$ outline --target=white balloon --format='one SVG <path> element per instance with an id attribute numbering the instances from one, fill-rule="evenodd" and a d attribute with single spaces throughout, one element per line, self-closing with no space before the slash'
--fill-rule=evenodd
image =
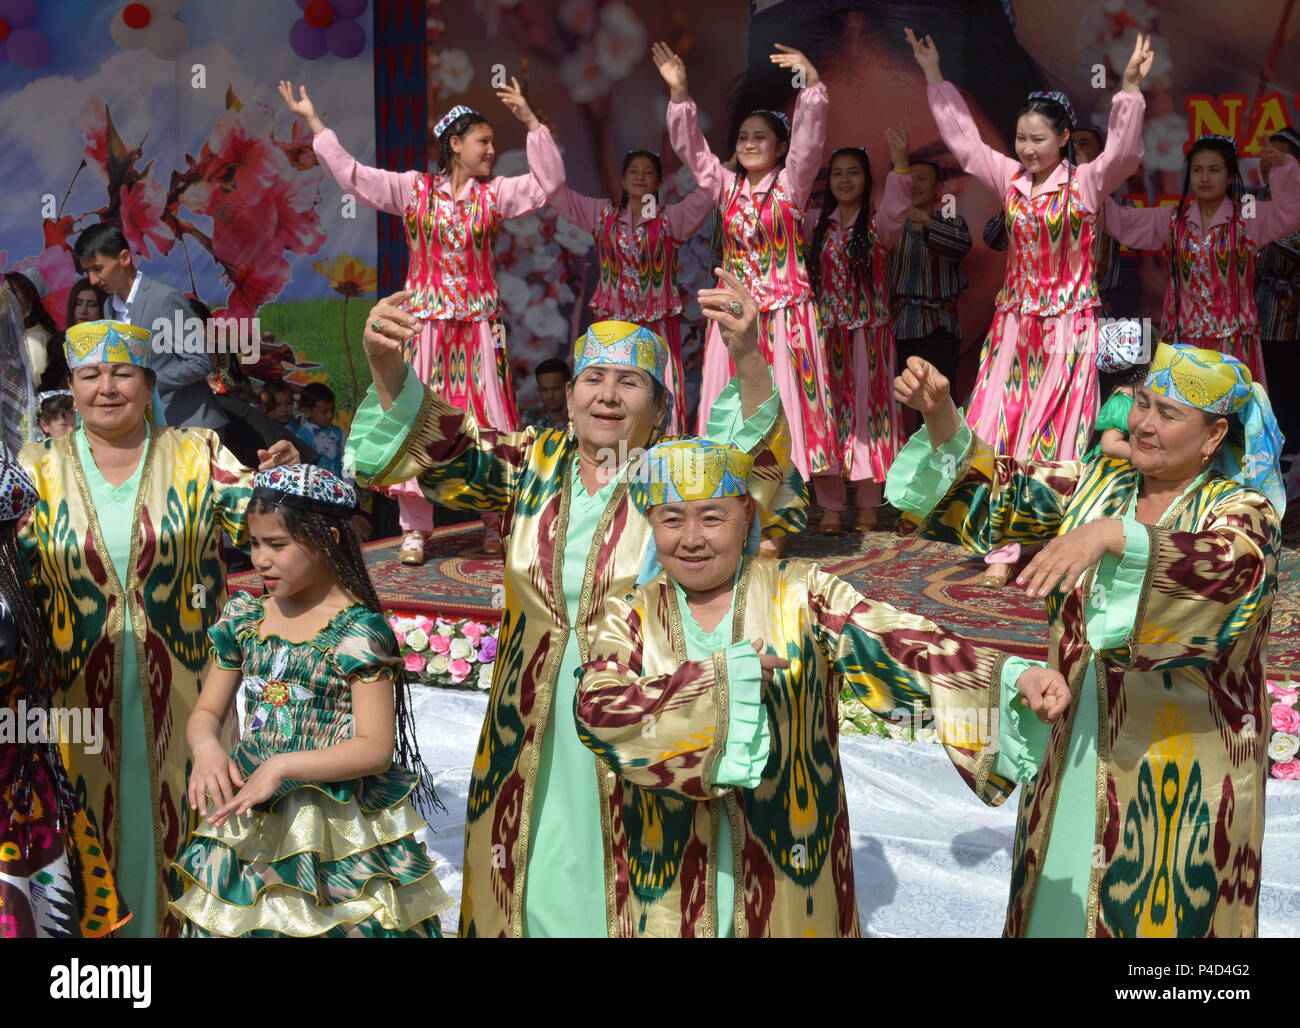
<path id="1" fill-rule="evenodd" d="M 112 20 L 110 24 L 110 34 L 115 42 L 123 49 L 136 49 L 142 47 L 146 44 L 146 30 L 136 30 L 126 26 L 120 11 Z"/>
<path id="2" fill-rule="evenodd" d="M 154 16 L 155 20 L 168 20 L 168 16 L 176 14 L 185 0 L 148 0 L 146 5 Z"/>
<path id="3" fill-rule="evenodd" d="M 155 55 L 165 60 L 175 60 L 188 50 L 190 42 L 188 31 L 183 24 L 174 18 L 158 20 L 145 29 L 145 33 L 148 37 L 149 48 Z"/>

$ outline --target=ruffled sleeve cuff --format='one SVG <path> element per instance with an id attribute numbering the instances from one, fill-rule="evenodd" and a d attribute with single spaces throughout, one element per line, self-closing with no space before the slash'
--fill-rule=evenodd
<path id="1" fill-rule="evenodd" d="M 949 440 L 937 449 L 932 449 L 928 428 L 924 425 L 911 438 L 896 458 L 888 473 L 884 494 L 889 503 L 899 510 L 922 519 L 928 516 L 963 474 L 967 456 L 973 444 L 973 435 L 963 416 L 961 426 Z"/>
<path id="2" fill-rule="evenodd" d="M 707 427 L 707 438 L 719 442 L 730 442 L 739 449 L 748 452 L 760 443 L 770 432 L 781 410 L 780 396 L 775 387 L 770 395 L 747 420 L 742 417 L 742 405 L 739 379 L 733 378 L 723 389 L 712 406 Z"/>
<path id="3" fill-rule="evenodd" d="M 1091 589 L 1085 614 L 1087 641 L 1096 652 L 1110 650 L 1123 646 L 1132 633 L 1137 616 L 1143 585 L 1147 577 L 1150 559 L 1151 539 L 1148 529 L 1129 514 L 1120 519 L 1125 538 L 1123 554 L 1118 558 L 1112 553 L 1104 554 Z"/>
<path id="4" fill-rule="evenodd" d="M 216 665 L 226 670 L 242 670 L 243 648 L 240 638 L 241 631 L 252 617 L 260 619 L 261 606 L 248 593 L 240 591 L 232 594 L 224 609 L 220 619 L 207 630 L 210 642 L 209 655 Z"/>
<path id="5" fill-rule="evenodd" d="M 1018 783 L 1026 783 L 1033 779 L 1043 761 L 1051 729 L 1023 704 L 1016 702 L 1019 697 L 1017 686 L 1020 676 L 1031 667 L 1047 667 L 1045 663 L 1012 656 L 1003 661 L 999 694 L 998 755 L 993 769 L 994 773 Z"/>
<path id="6" fill-rule="evenodd" d="M 762 669 L 758 655 L 747 641 L 728 646 L 724 652 L 727 666 L 729 708 L 725 744 L 715 763 L 711 780 L 714 786 L 722 787 L 755 788 L 761 782 L 763 770 L 769 760 L 771 740 L 767 711 L 762 702 Z"/>
<path id="7" fill-rule="evenodd" d="M 414 427 L 424 399 L 424 388 L 415 372 L 408 364 L 402 388 L 389 410 L 383 410 L 371 385 L 354 417 L 345 448 L 344 468 L 354 467 L 356 475 L 369 476 L 376 475 L 391 463 Z"/>

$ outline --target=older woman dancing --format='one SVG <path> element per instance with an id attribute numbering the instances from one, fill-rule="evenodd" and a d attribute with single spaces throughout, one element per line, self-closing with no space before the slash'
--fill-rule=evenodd
<path id="1" fill-rule="evenodd" d="M 1070 682 L 1071 707 L 1051 729 L 1003 716 L 995 772 L 1023 781 L 1005 933 L 1010 936 L 1253 936 L 1257 929 L 1267 756 L 1265 662 L 1284 497 L 1277 468 L 1279 435 L 1267 398 L 1243 364 L 1218 352 L 1160 344 L 1129 418 L 1130 460 L 1101 456 L 1085 463 L 1024 461 L 997 455 L 963 423 L 941 374 L 916 356 L 896 382 L 897 397 L 922 412 L 926 425 L 909 443 L 888 476 L 889 501 L 923 520 L 922 533 L 982 553 L 1004 541 L 1048 542 L 1016 580 L 1031 596 L 1047 599 L 1051 664 Z M 1011 657 L 1000 670 L 1003 712 L 1023 661 Z"/>
<path id="2" fill-rule="evenodd" d="M 460 933 L 467 935 L 617 935 L 620 882 L 613 854 L 621 827 L 611 813 L 612 772 L 580 743 L 573 718 L 576 668 L 588 657 L 590 629 L 609 595 L 622 595 L 636 581 L 651 529 L 629 498 L 627 477 L 619 472 L 633 455 L 658 440 L 673 398 L 664 384 L 670 353 L 662 340 L 644 327 L 616 321 L 597 322 L 577 341 L 573 382 L 567 388 L 572 431 L 526 429 L 522 433 L 488 430 L 423 386 L 402 360 L 399 345 L 416 327 L 396 294 L 373 309 L 364 339 L 376 385 L 358 412 L 348 444 L 360 482 L 381 485 L 415 478 L 428 498 L 449 506 L 501 512 L 507 545 L 504 611 L 491 695 L 469 789 Z M 720 326 L 738 371 L 713 408 L 712 430 L 754 457 L 757 494 L 770 534 L 799 530 L 806 517 L 806 493 L 789 469 L 789 436 L 769 370 L 757 347 L 757 305 L 733 276 L 722 275 L 727 287 L 700 291 L 701 308 Z"/>
<path id="3" fill-rule="evenodd" d="M 26 446 L 18 456 L 40 495 L 19 539 L 36 576 L 34 594 L 52 629 L 55 696 L 64 705 L 104 712 L 105 738 L 99 752 L 63 747 L 69 774 L 94 820 L 107 857 L 133 915 L 125 934 L 177 935 L 179 926 L 167 913 L 168 889 L 164 873 L 188 840 L 190 812 L 186 796 L 188 753 L 182 729 L 196 703 L 208 652 L 206 631 L 219 617 L 225 580 L 220 548 L 223 528 L 238 545 L 246 537 L 244 515 L 252 476 L 209 430 L 152 428 L 145 419 L 153 388 L 148 331 L 123 323 L 101 320 L 69 327 L 65 346 L 74 398 L 83 426 L 69 435 Z M 265 467 L 298 461 L 297 450 L 286 440 L 259 454 Z"/>

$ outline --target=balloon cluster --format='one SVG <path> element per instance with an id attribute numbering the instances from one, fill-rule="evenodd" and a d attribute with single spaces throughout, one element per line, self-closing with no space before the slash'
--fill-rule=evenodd
<path id="1" fill-rule="evenodd" d="M 156 56 L 164 60 L 175 60 L 188 50 L 190 43 L 188 31 L 175 15 L 184 0 L 150 0 L 143 2 L 136 1 L 125 5 L 110 23 L 110 34 L 115 42 L 124 49 L 135 49 L 146 47 Z"/>
<path id="2" fill-rule="evenodd" d="M 290 46 L 296 55 L 306 60 L 316 60 L 329 53 L 336 57 L 347 59 L 355 57 L 365 49 L 366 34 L 356 20 L 366 9 L 369 0 L 296 0 L 303 13 L 302 18 L 295 22 L 290 31 Z"/>
<path id="3" fill-rule="evenodd" d="M 50 44 L 41 32 L 31 26 L 36 18 L 36 0 L 0 0 L 0 61 L 6 57 L 22 68 L 36 68 L 45 64 L 50 56 Z"/>

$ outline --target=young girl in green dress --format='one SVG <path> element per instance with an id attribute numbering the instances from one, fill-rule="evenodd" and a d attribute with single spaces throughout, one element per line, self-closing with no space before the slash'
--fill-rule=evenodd
<path id="1" fill-rule="evenodd" d="M 1084 460 L 1092 460 L 1101 456 L 1129 460 L 1131 453 L 1128 438 L 1129 417 L 1134 401 L 1134 388 L 1145 381 L 1151 354 L 1141 323 L 1134 320 L 1121 320 L 1106 323 L 1099 331 L 1096 365 L 1103 383 L 1110 383 L 1111 391 L 1097 415 L 1092 444 Z"/>
<path id="2" fill-rule="evenodd" d="M 195 764 L 189 783 L 190 802 L 205 818 L 174 867 L 187 887 L 172 909 L 185 920 L 186 936 L 440 936 L 437 914 L 451 904 L 415 834 L 424 824 L 410 798 L 414 791 L 438 806 L 414 740 L 403 660 L 370 582 L 350 520 L 357 501 L 354 488 L 316 466 L 294 465 L 257 474 L 248 513 L 252 559 L 266 586 L 263 597 L 235 594 L 211 632 L 213 662 L 186 732 Z M 245 688 L 245 732 L 232 753 L 226 754 L 217 734 L 242 678 Z"/>

